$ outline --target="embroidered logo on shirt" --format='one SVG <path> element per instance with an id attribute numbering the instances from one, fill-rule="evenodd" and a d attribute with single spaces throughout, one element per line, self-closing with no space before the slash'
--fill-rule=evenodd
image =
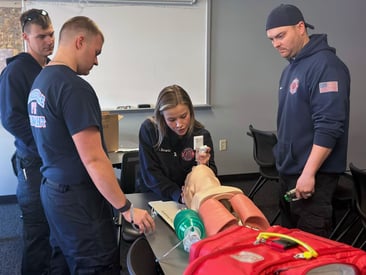
<path id="1" fill-rule="evenodd" d="M 37 128 L 46 128 L 46 118 L 42 115 L 37 115 L 37 106 L 39 106 L 42 108 L 46 107 L 45 106 L 45 102 L 46 100 L 44 94 L 38 89 L 33 89 L 29 95 L 28 104 L 30 104 L 30 113 L 29 117 L 30 123 L 31 126 Z"/>
<path id="2" fill-rule="evenodd" d="M 182 152 L 182 154 L 181 155 L 183 160 L 187 161 L 191 161 L 195 157 L 195 153 L 193 149 L 191 148 L 185 148 Z"/>
<path id="3" fill-rule="evenodd" d="M 297 92 L 299 85 L 299 79 L 297 78 L 295 78 L 290 85 L 290 92 L 291 94 L 295 94 Z"/>
<path id="4" fill-rule="evenodd" d="M 338 81 L 330 81 L 326 82 L 320 82 L 319 85 L 319 92 L 322 93 L 334 92 L 338 92 Z"/>

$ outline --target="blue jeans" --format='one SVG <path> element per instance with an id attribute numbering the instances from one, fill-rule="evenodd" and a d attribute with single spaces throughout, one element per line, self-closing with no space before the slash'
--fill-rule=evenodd
<path id="1" fill-rule="evenodd" d="M 23 223 L 23 249 L 22 266 L 21 270 L 22 274 L 38 274 L 48 274 L 50 265 L 51 251 L 49 240 L 49 228 L 40 199 L 40 186 L 42 177 L 40 172 L 41 162 L 40 158 L 21 158 L 17 156 L 13 162 L 13 167 L 18 179 L 18 184 L 16 192 L 17 199 L 21 210 Z"/>

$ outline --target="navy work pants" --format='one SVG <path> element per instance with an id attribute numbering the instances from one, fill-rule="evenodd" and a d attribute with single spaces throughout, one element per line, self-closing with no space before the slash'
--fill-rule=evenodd
<path id="1" fill-rule="evenodd" d="M 38 275 L 43 274 L 48 274 L 50 265 L 51 251 L 49 240 L 49 227 L 45 216 L 40 197 L 40 192 L 41 178 L 40 167 L 42 163 L 40 158 L 21 158 L 15 154 L 12 160 L 13 168 L 18 180 L 18 183 L 16 193 L 18 203 L 22 214 L 23 226 L 23 251 L 21 271 L 22 274 L 30 275 L 34 274 Z"/>
<path id="2" fill-rule="evenodd" d="M 41 196 L 47 218 L 49 222 L 51 234 L 51 243 L 54 253 L 63 254 L 65 261 L 64 269 L 68 268 L 70 274 L 120 274 L 119 255 L 116 232 L 115 227 L 113 222 L 112 209 L 110 205 L 91 182 L 87 182 L 78 184 L 65 184 L 57 183 L 44 179 L 41 189 Z M 59 271 L 52 274 L 65 274 L 65 271 L 60 267 Z"/>
<path id="3" fill-rule="evenodd" d="M 315 193 L 308 199 L 302 199 L 291 202 L 286 202 L 283 198 L 284 194 L 289 190 L 295 188 L 299 175 L 286 176 L 282 175 L 280 177 L 280 195 L 281 225 L 288 228 L 298 228 L 304 231 L 328 238 L 332 230 L 333 213 L 332 200 L 339 178 L 339 174 L 335 174 L 317 173 L 315 180 Z"/>

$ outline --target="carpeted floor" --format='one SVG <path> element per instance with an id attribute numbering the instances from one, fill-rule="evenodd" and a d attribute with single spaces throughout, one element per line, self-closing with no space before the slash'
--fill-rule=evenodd
<path id="1" fill-rule="evenodd" d="M 21 238 L 22 234 L 22 224 L 20 216 L 21 214 L 18 204 L 13 203 L 11 204 L 1 204 L 0 207 L 0 271 L 0 275 L 16 275 L 20 274 L 21 261 L 22 247 L 22 242 Z"/>

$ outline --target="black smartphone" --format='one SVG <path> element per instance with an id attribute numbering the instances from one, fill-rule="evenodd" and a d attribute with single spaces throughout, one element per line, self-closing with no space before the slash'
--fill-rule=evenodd
<path id="1" fill-rule="evenodd" d="M 288 239 L 282 238 L 278 238 L 280 239 L 271 240 L 269 243 L 270 246 L 274 248 L 282 251 L 298 246 L 298 245 L 299 244 L 294 241 Z"/>

